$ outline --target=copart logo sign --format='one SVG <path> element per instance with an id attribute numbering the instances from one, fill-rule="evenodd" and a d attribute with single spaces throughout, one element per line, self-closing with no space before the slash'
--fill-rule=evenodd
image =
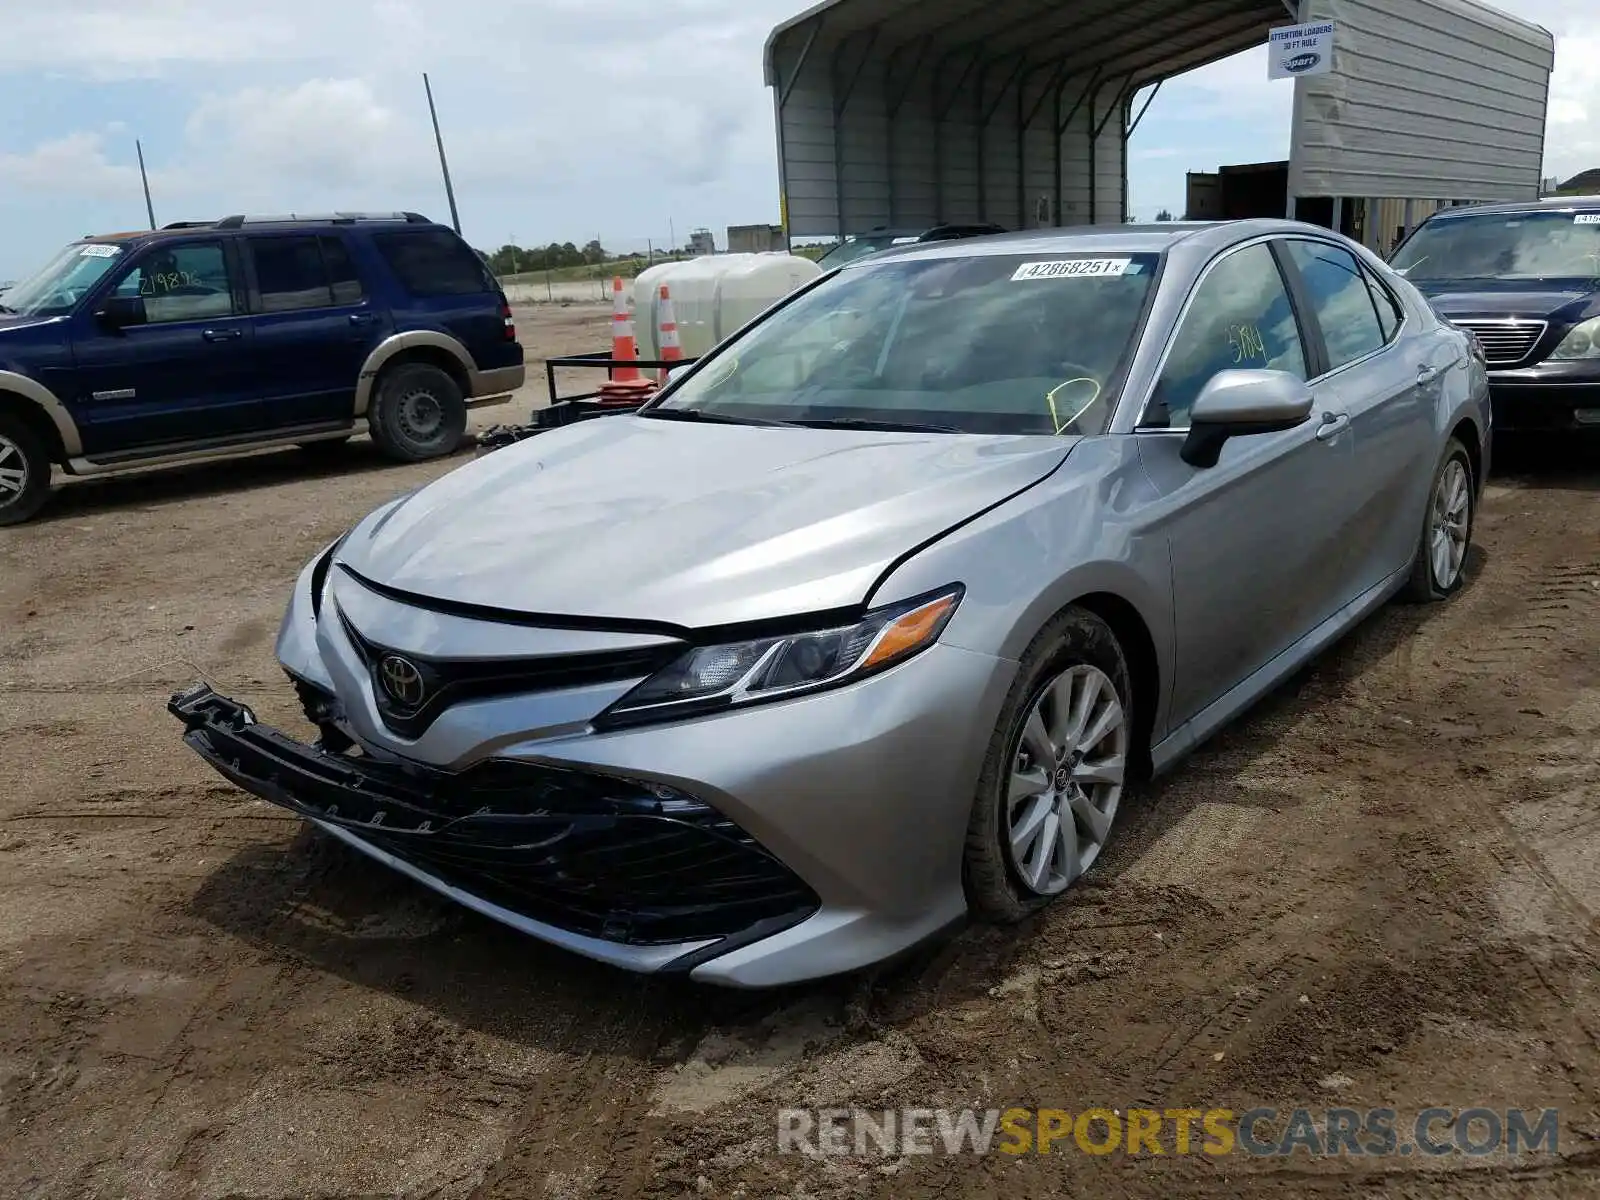
<path id="1" fill-rule="evenodd" d="M 1306 52 L 1289 57 L 1284 63 L 1284 68 L 1291 73 L 1300 74 L 1311 70 L 1321 63 L 1322 59 L 1320 54 L 1313 52 Z"/>

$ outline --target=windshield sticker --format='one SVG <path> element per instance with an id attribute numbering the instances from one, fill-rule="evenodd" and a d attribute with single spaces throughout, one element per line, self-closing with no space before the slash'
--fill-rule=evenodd
<path id="1" fill-rule="evenodd" d="M 1025 263 L 1020 266 L 1012 276 L 1012 281 L 1065 278 L 1121 276 L 1127 272 L 1132 260 L 1128 258 L 1103 258 L 1099 259 L 1075 259 Z"/>
<path id="2" fill-rule="evenodd" d="M 103 257 L 107 258 L 116 256 L 120 251 L 118 247 L 104 244 L 86 244 L 80 248 L 80 257 Z"/>
<path id="3" fill-rule="evenodd" d="M 1591 212 L 1589 213 L 1581 213 L 1575 214 L 1573 220 L 1575 224 L 1600 224 L 1600 212 Z"/>

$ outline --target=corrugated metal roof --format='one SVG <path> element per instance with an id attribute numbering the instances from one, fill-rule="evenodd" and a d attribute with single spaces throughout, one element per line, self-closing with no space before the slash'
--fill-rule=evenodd
<path id="1" fill-rule="evenodd" d="M 859 35 L 870 35 L 879 49 L 897 47 L 948 54 L 975 51 L 991 61 L 1021 61 L 1052 67 L 1062 63 L 1070 72 L 1104 69 L 1133 74 L 1135 81 L 1152 80 L 1211 61 L 1261 43 L 1269 27 L 1293 21 L 1283 0 L 994 0 L 826 0 L 776 28 L 768 40 L 765 59 L 768 85 L 781 85 L 776 60 L 780 47 L 798 40 L 832 47 Z"/>

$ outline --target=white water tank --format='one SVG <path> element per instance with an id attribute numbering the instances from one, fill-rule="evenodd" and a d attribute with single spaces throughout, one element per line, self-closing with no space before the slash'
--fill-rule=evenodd
<path id="1" fill-rule="evenodd" d="M 670 290 L 684 358 L 697 358 L 789 294 L 824 273 L 820 267 L 804 257 L 779 252 L 728 254 L 660 264 L 641 273 L 635 280 L 630 297 L 640 358 L 659 360 L 659 287 L 665 283 Z"/>

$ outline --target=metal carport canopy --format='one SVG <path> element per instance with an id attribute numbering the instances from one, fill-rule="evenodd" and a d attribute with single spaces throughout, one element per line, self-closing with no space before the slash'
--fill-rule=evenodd
<path id="1" fill-rule="evenodd" d="M 1120 222 L 1124 219 L 1127 135 L 1138 120 L 1131 107 L 1135 90 L 1264 42 L 1269 28 L 1294 20 L 1286 0 L 828 0 L 778 27 L 768 39 L 764 68 L 775 99 L 784 223 L 791 237 L 833 237 L 880 227 L 917 229 L 940 223 L 990 221 L 1011 227 Z"/>

